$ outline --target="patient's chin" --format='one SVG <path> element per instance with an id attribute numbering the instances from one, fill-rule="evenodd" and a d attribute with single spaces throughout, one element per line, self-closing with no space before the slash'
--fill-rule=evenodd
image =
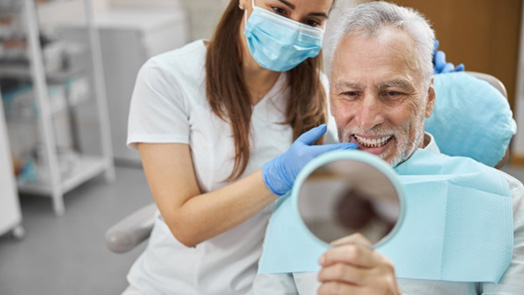
<path id="1" fill-rule="evenodd" d="M 402 152 L 396 151 L 396 153 L 387 159 L 382 158 L 389 164 L 393 167 L 395 167 L 410 158 L 413 153 L 417 150 L 416 146 L 413 146 L 409 149 L 403 150 Z"/>
<path id="2" fill-rule="evenodd" d="M 404 160 L 401 154 L 396 146 L 392 149 L 386 151 L 382 154 L 378 156 L 393 167 L 394 167 L 400 163 Z"/>
<path id="3" fill-rule="evenodd" d="M 404 161 L 404 159 L 402 157 L 398 156 L 395 157 L 389 160 L 385 160 L 390 166 L 395 167 Z"/>
<path id="4" fill-rule="evenodd" d="M 380 154 L 375 154 L 378 156 L 386 162 L 391 165 L 395 163 L 400 157 L 398 150 L 396 138 L 394 138 L 387 143 L 387 148 L 383 150 Z"/>

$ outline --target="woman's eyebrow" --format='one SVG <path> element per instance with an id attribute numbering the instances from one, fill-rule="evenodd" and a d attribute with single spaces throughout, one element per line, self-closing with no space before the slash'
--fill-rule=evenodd
<path id="1" fill-rule="evenodd" d="M 322 12 L 311 12 L 313 13 L 309 13 L 308 16 L 312 16 L 323 17 L 327 19 L 328 17 L 328 15 L 326 13 Z M 293 10 L 297 7 L 295 5 L 285 0 L 279 0 L 279 1 L 287 6 L 292 10 Z"/>
<path id="2" fill-rule="evenodd" d="M 327 20 L 328 16 L 326 13 L 320 12 L 314 12 L 307 15 L 309 16 L 313 16 L 326 18 Z"/>
<path id="3" fill-rule="evenodd" d="M 285 0 L 279 0 L 280 2 L 286 5 L 293 10 L 296 8 L 295 5 Z"/>

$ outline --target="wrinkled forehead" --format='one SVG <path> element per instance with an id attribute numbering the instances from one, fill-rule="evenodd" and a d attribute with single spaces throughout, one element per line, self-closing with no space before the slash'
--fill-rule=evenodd
<path id="1" fill-rule="evenodd" d="M 417 84 L 422 80 L 422 74 L 417 66 L 417 62 L 414 39 L 407 33 L 397 28 L 384 28 L 379 32 L 371 36 L 358 32 L 353 32 L 341 38 L 334 52 L 333 62 L 331 68 L 331 75 L 332 83 L 342 80 L 347 83 L 381 83 L 394 78 L 397 79 L 402 77 Z"/>

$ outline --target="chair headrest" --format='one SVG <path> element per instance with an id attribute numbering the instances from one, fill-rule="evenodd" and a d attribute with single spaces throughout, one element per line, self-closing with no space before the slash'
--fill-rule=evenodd
<path id="1" fill-rule="evenodd" d="M 476 78 L 464 72 L 448 73 L 434 76 L 434 85 L 436 93 L 435 107 L 432 116 L 425 121 L 425 130 L 433 135 L 442 153 L 452 156 L 462 156 L 469 157 L 489 166 L 495 166 L 504 156 L 512 137 L 516 132 L 517 128 L 516 123 L 512 116 L 512 112 L 506 97 L 487 82 Z"/>

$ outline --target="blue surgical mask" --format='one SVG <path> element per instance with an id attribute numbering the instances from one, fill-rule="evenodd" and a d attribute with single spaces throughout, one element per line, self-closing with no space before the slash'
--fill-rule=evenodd
<path id="1" fill-rule="evenodd" d="M 317 56 L 322 47 L 324 30 L 303 24 L 271 12 L 255 5 L 253 0 L 253 11 L 246 23 L 244 34 L 247 38 L 248 47 L 252 56 L 259 65 L 267 69 L 278 72 L 285 72 L 295 67 L 308 58 Z"/>

